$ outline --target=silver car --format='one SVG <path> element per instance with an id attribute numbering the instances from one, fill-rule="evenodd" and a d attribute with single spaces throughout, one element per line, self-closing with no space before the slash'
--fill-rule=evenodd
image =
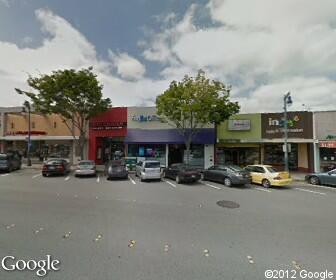
<path id="1" fill-rule="evenodd" d="M 143 161 L 140 161 L 136 166 L 136 171 L 135 175 L 140 178 L 141 181 L 148 180 L 161 180 L 161 168 L 160 163 L 159 161 L 147 160 Z"/>
<path id="2" fill-rule="evenodd" d="M 78 164 L 75 171 L 75 175 L 76 177 L 81 176 L 96 176 L 96 165 L 94 161 L 88 160 L 83 160 L 78 163 Z"/>

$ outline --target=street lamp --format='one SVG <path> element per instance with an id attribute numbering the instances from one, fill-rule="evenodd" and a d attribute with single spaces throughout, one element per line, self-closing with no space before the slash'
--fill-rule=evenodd
<path id="1" fill-rule="evenodd" d="M 27 154 L 27 166 L 31 166 L 32 165 L 30 156 L 31 140 L 31 106 L 29 102 L 27 101 L 25 101 L 23 105 L 24 105 L 23 110 L 21 111 L 26 112 L 27 109 L 28 111 L 28 129 Z M 15 88 L 16 92 L 21 95 L 27 93 L 17 88 Z"/>
<path id="2" fill-rule="evenodd" d="M 285 171 L 289 172 L 288 155 L 288 131 L 287 112 L 287 106 L 290 106 L 293 102 L 289 91 L 287 94 L 285 94 L 283 99 L 284 103 L 284 142 L 285 150 L 284 148 L 285 157 L 284 155 L 285 167 Z"/>

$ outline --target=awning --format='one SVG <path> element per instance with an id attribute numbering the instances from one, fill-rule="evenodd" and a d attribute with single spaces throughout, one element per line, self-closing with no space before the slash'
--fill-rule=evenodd
<path id="1" fill-rule="evenodd" d="M 151 130 L 137 129 L 128 129 L 127 134 L 125 138 L 125 143 L 130 144 L 184 144 L 184 140 L 182 136 L 177 129 L 155 129 Z M 192 144 L 215 144 L 215 129 L 211 128 L 203 128 L 205 129 L 200 129 L 198 133 L 194 137 Z"/>

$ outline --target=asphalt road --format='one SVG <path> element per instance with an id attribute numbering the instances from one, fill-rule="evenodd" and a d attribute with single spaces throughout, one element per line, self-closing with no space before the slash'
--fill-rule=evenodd
<path id="1" fill-rule="evenodd" d="M 266 269 L 303 270 L 318 272 L 326 270 L 336 273 L 336 188 L 326 188 L 297 183 L 287 188 L 275 188 L 267 189 L 257 186 L 227 188 L 220 184 L 208 182 L 176 185 L 174 181 L 150 182 L 141 183 L 137 178 L 120 181 L 107 181 L 104 177 L 94 178 L 56 177 L 44 178 L 35 170 L 22 170 L 14 173 L 0 175 L 0 258 L 10 255 L 17 259 L 40 260 L 49 255 L 61 261 L 60 271 L 50 272 L 45 279 L 98 280 L 103 279 L 152 280 L 179 279 L 183 280 L 208 279 L 265 279 L 264 274 Z M 0 266 L 0 279 L 39 279 L 34 272 L 26 271 L 5 272 Z M 236 202 L 239 208 L 223 208 L 216 204 L 222 200 Z M 296 273 L 296 279 L 302 279 Z"/>

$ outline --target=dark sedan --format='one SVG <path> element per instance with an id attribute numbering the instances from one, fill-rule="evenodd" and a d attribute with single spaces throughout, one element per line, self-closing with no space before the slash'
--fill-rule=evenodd
<path id="1" fill-rule="evenodd" d="M 305 176 L 305 180 L 311 184 L 316 185 L 329 185 L 336 186 L 336 169 L 335 169 L 328 172 L 315 173 L 309 174 Z"/>
<path id="2" fill-rule="evenodd" d="M 163 177 L 166 178 L 170 178 L 176 181 L 177 185 L 183 182 L 195 182 L 201 179 L 201 174 L 198 170 L 193 167 L 189 166 L 185 164 L 172 164 L 170 167 L 166 168 L 163 172 Z"/>
<path id="3" fill-rule="evenodd" d="M 243 169 L 238 166 L 232 165 L 216 165 L 206 169 L 203 173 L 203 180 L 215 181 L 223 184 L 226 186 L 230 187 L 234 185 L 241 185 L 250 184 L 251 182 L 251 177 L 249 173 Z"/>
<path id="4" fill-rule="evenodd" d="M 107 180 L 109 180 L 113 178 L 120 178 L 127 179 L 128 177 L 128 169 L 127 169 L 125 161 L 121 160 L 112 160 L 108 162 L 105 167 L 105 174 L 107 178 Z"/>
<path id="5" fill-rule="evenodd" d="M 12 172 L 13 170 L 17 170 L 21 168 L 21 163 L 22 165 L 21 158 L 18 154 L 14 153 L 1 153 L 0 156 L 0 171 Z"/>
<path id="6" fill-rule="evenodd" d="M 45 161 L 43 165 L 42 174 L 45 177 L 52 175 L 65 175 L 69 173 L 70 173 L 70 165 L 67 160 L 63 159 L 52 159 Z"/>

